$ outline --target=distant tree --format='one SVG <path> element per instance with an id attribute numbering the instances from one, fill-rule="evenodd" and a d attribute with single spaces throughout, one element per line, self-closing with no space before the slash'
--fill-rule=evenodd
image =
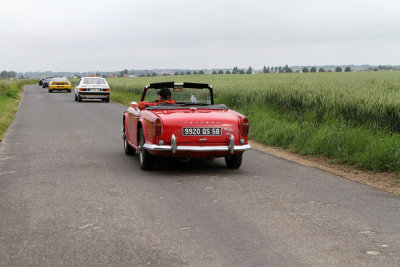
<path id="1" fill-rule="evenodd" d="M 151 74 L 149 73 L 146 74 L 147 77 L 151 77 Z"/>
<path id="2" fill-rule="evenodd" d="M 318 72 L 325 72 L 325 69 L 323 68 L 319 68 Z"/>
<path id="3" fill-rule="evenodd" d="M 167 73 L 163 73 L 162 76 L 167 76 Z"/>
<path id="4" fill-rule="evenodd" d="M 180 75 L 185 75 L 185 73 L 184 72 L 180 72 Z"/>
<path id="5" fill-rule="evenodd" d="M 228 70 L 224 73 L 226 74 L 230 74 L 232 73 Z"/>
<path id="6" fill-rule="evenodd" d="M 316 72 L 316 67 L 312 67 L 310 70 L 310 72 Z"/>
<path id="7" fill-rule="evenodd" d="M 279 73 L 282 73 L 283 71 L 282 67 L 279 67 L 278 70 Z"/>
<path id="8" fill-rule="evenodd" d="M 217 74 L 217 72 L 216 71 L 212 71 L 212 74 Z"/>
<path id="9" fill-rule="evenodd" d="M 271 71 L 269 66 L 268 65 L 266 72 L 266 73 L 270 73 Z"/>
<path id="10" fill-rule="evenodd" d="M 276 65 L 275 70 L 275 72 L 278 72 L 278 67 Z"/>
<path id="11" fill-rule="evenodd" d="M 192 74 L 189 70 L 188 72 L 187 70 L 186 75 L 192 75 Z"/>
<path id="12" fill-rule="evenodd" d="M 252 74 L 253 70 L 253 69 L 250 65 L 248 69 L 246 72 L 246 74 Z"/>
<path id="13" fill-rule="evenodd" d="M 177 76 L 179 75 L 179 72 L 175 72 L 174 75 Z"/>
<path id="14" fill-rule="evenodd" d="M 124 77 L 124 72 L 122 70 L 120 73 L 120 77 Z"/>
<path id="15" fill-rule="evenodd" d="M 240 71 L 239 69 L 239 74 L 245 74 L 245 72 L 242 68 Z"/>
<path id="16" fill-rule="evenodd" d="M 263 73 L 267 73 L 267 67 L 265 66 L 263 66 Z"/>
<path id="17" fill-rule="evenodd" d="M 238 68 L 239 67 L 234 67 L 232 71 L 232 74 L 238 74 L 239 73 Z"/>
<path id="18" fill-rule="evenodd" d="M 309 71 L 310 70 L 306 67 L 303 67 L 302 72 L 304 73 L 308 73 Z"/>
<path id="19" fill-rule="evenodd" d="M 123 74 L 128 74 L 129 73 L 127 69 L 124 69 L 123 72 Z"/>
<path id="20" fill-rule="evenodd" d="M 351 68 L 348 66 L 347 66 L 344 71 L 347 72 L 351 72 Z"/>
<path id="21" fill-rule="evenodd" d="M 194 70 L 193 75 L 197 75 L 198 73 L 199 72 L 195 71 Z"/>
<path id="22" fill-rule="evenodd" d="M 7 79 L 8 78 L 8 74 L 7 71 L 2 71 L 0 74 L 1 79 Z"/>
<path id="23" fill-rule="evenodd" d="M 154 77 L 155 76 L 157 76 L 157 74 L 158 73 L 154 72 L 150 75 Z"/>
<path id="24" fill-rule="evenodd" d="M 330 70 L 329 68 L 328 72 L 332 72 L 331 68 Z"/>
<path id="25" fill-rule="evenodd" d="M 219 70 L 218 73 L 219 74 L 224 74 L 223 70 Z"/>
<path id="26" fill-rule="evenodd" d="M 292 69 L 287 66 L 289 65 L 286 65 L 283 70 L 283 71 L 287 73 L 291 73 L 294 71 Z"/>
<path id="27" fill-rule="evenodd" d="M 139 77 L 146 77 L 146 75 L 144 74 L 140 74 Z"/>
<path id="28" fill-rule="evenodd" d="M 378 71 L 378 68 L 374 68 L 374 71 Z"/>
<path id="29" fill-rule="evenodd" d="M 338 66 L 338 67 L 335 68 L 335 72 L 342 72 L 342 68 Z"/>
<path id="30" fill-rule="evenodd" d="M 199 73 L 200 75 L 205 74 L 203 70 L 200 70 Z"/>

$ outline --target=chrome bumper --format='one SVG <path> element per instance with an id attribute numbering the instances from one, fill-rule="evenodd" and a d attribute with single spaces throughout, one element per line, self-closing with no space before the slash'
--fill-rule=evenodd
<path id="1" fill-rule="evenodd" d="M 178 151 L 182 151 L 205 152 L 229 151 L 229 153 L 232 154 L 237 151 L 245 151 L 251 149 L 251 147 L 249 144 L 243 145 L 234 145 L 234 140 L 233 136 L 231 136 L 229 141 L 229 145 L 225 146 L 189 146 L 177 145 L 176 143 L 176 139 L 174 135 L 172 135 L 171 140 L 171 145 L 159 145 L 151 144 L 147 143 L 143 145 L 143 148 L 148 150 L 163 151 L 171 151 L 173 155 L 174 154 Z"/>

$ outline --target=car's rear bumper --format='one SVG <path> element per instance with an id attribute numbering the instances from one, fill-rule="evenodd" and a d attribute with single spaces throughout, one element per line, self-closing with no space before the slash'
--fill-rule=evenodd
<path id="1" fill-rule="evenodd" d="M 229 145 L 227 146 L 187 146 L 177 145 L 176 147 L 176 151 L 180 151 L 191 152 L 189 151 L 198 152 L 225 152 L 230 151 L 230 149 Z M 171 151 L 172 153 L 173 147 L 169 145 L 158 145 L 145 143 L 143 146 L 144 149 L 156 151 Z M 245 144 L 247 145 L 234 145 L 233 147 L 233 151 L 236 152 L 243 152 L 252 148 L 249 144 Z"/>
<path id="2" fill-rule="evenodd" d="M 49 87 L 50 90 L 71 90 L 71 87 Z"/>
<path id="3" fill-rule="evenodd" d="M 91 98 L 95 99 L 104 98 L 108 98 L 110 94 L 110 92 L 79 92 L 80 97 L 85 98 Z"/>
<path id="4" fill-rule="evenodd" d="M 211 145 L 193 146 L 177 145 L 176 137 L 172 134 L 171 141 L 171 145 L 160 145 L 145 143 L 142 148 L 152 151 L 165 151 L 173 153 L 171 154 L 175 154 L 178 152 L 226 152 L 229 154 L 233 154 L 237 152 L 243 152 L 252 148 L 249 144 L 235 145 L 233 134 L 229 139 L 228 145 L 222 145 L 215 146 Z"/>

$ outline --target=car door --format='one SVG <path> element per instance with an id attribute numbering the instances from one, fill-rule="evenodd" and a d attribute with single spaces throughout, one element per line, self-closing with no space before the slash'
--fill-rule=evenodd
<path id="1" fill-rule="evenodd" d="M 129 136 L 129 140 L 131 143 L 132 144 L 137 147 L 138 145 L 138 141 L 137 128 L 138 122 L 140 118 L 140 111 L 138 108 L 134 108 L 130 107 L 128 110 L 128 121 L 129 119 L 128 128 L 129 126 L 128 132 Z"/>

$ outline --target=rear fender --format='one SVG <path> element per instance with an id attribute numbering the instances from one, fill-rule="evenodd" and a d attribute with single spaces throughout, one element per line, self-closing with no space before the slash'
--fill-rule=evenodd
<path id="1" fill-rule="evenodd" d="M 154 135 L 153 132 L 153 123 L 145 119 L 141 118 L 138 124 L 138 143 L 139 145 L 139 138 L 140 128 L 144 128 L 143 129 L 145 140 L 145 142 L 152 143 L 152 139 Z"/>

